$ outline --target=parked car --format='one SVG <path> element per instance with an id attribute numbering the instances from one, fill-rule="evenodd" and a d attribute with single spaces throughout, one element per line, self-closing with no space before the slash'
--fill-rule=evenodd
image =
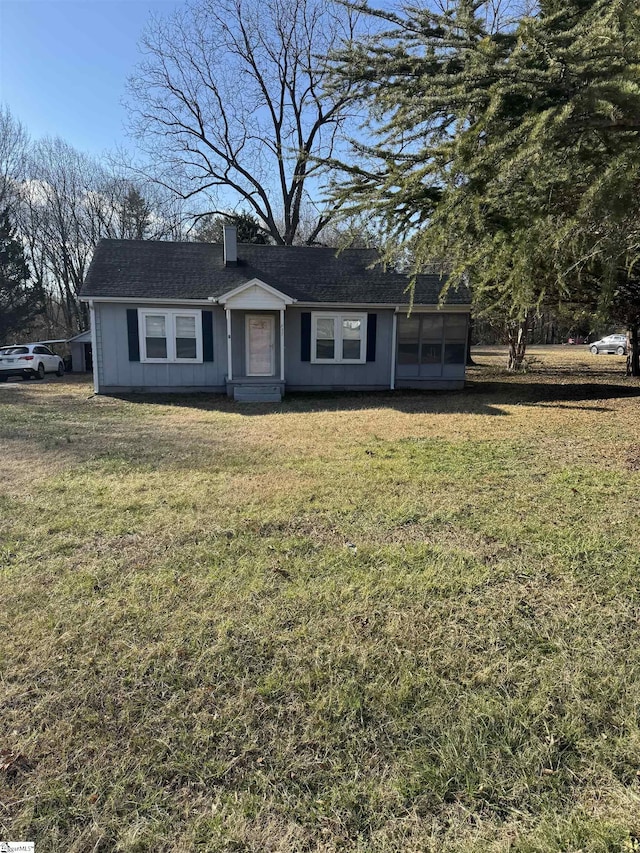
<path id="1" fill-rule="evenodd" d="M 568 338 L 567 343 L 571 345 L 581 345 L 587 343 L 587 337 L 580 335 L 570 335 Z"/>
<path id="2" fill-rule="evenodd" d="M 602 352 L 609 353 L 614 353 L 618 355 L 624 355 L 627 351 L 627 339 L 625 335 L 617 334 L 612 334 L 590 344 L 590 352 L 594 354 L 598 354 Z"/>
<path id="3" fill-rule="evenodd" d="M 54 354 L 48 347 L 42 344 L 26 344 L 0 347 L 0 382 L 5 382 L 12 376 L 21 376 L 25 379 L 31 378 L 43 379 L 46 373 L 54 373 L 59 376 L 64 375 L 64 362 L 59 356 Z"/>

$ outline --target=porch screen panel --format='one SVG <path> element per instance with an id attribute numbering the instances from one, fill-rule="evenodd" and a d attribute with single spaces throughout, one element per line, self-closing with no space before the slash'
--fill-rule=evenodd
<path id="1" fill-rule="evenodd" d="M 442 315 L 432 314 L 423 314 L 421 317 L 421 350 L 420 361 L 422 365 L 440 365 L 442 361 L 442 347 L 443 319 Z"/>
<path id="2" fill-rule="evenodd" d="M 398 354 L 397 361 L 399 365 L 418 365 L 419 361 L 419 348 L 420 318 L 414 315 L 410 317 L 402 316 L 398 317 Z"/>
<path id="3" fill-rule="evenodd" d="M 444 364 L 464 365 L 465 361 L 465 357 L 467 333 L 467 315 L 445 314 L 445 333 Z"/>
<path id="4" fill-rule="evenodd" d="M 162 315 L 151 315 L 147 314 L 145 317 L 145 334 L 146 358 L 158 358 L 167 359 L 167 353 L 166 317 Z"/>

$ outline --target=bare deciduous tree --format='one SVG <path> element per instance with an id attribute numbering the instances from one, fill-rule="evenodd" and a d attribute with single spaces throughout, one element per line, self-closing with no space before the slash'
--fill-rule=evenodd
<path id="1" fill-rule="evenodd" d="M 133 133 L 154 160 L 154 178 L 186 199 L 206 198 L 210 212 L 225 212 L 235 201 L 249 207 L 279 245 L 297 241 L 302 207 L 311 193 L 318 195 L 325 169 L 320 160 L 331 157 L 348 114 L 349 88 L 327 94 L 324 58 L 340 41 L 354 36 L 355 17 L 346 7 L 321 0 L 194 0 L 168 19 L 154 18 L 141 43 L 144 58 L 130 82 L 129 106 Z M 334 212 L 324 205 L 305 239 L 313 243 Z"/>
<path id="2" fill-rule="evenodd" d="M 43 139 L 28 146 L 22 177 L 15 183 L 16 193 L 15 215 L 20 236 L 25 247 L 34 282 L 38 285 L 45 299 L 47 335 L 72 334 L 86 327 L 88 320 L 85 307 L 78 301 L 78 295 L 96 246 L 102 237 L 129 239 L 182 239 L 184 217 L 175 197 L 155 186 L 137 185 L 117 171 L 78 151 L 62 139 Z"/>
<path id="3" fill-rule="evenodd" d="M 108 157 L 102 166 L 98 192 L 95 197 L 96 212 L 100 217 L 104 237 L 120 239 L 185 240 L 185 224 L 187 217 L 183 208 L 184 202 L 170 191 L 156 183 L 145 180 L 136 179 L 135 170 L 127 153 L 119 152 Z"/>
<path id="4" fill-rule="evenodd" d="M 25 129 L 12 115 L 8 107 L 0 105 L 0 211 L 14 202 L 18 185 L 24 174 L 26 154 L 29 143 L 29 138 Z"/>
<path id="5" fill-rule="evenodd" d="M 95 246 L 102 235 L 100 220 L 96 213 L 94 196 L 99 168 L 95 162 L 60 139 L 45 139 L 32 146 L 27 163 L 27 179 L 22 186 L 21 230 L 27 242 L 33 269 L 42 276 L 44 289 L 54 292 L 63 310 L 67 330 L 73 332 L 86 326 L 85 312 L 77 298 Z"/>

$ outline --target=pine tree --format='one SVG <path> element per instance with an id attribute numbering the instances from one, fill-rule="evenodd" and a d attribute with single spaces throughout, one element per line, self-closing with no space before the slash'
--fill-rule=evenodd
<path id="1" fill-rule="evenodd" d="M 0 341 L 10 343 L 10 336 L 18 336 L 28 331 L 30 325 L 36 316 L 42 312 L 42 304 L 41 295 L 37 287 L 29 283 L 30 270 L 25 258 L 24 249 L 21 243 L 16 237 L 10 221 L 9 210 L 7 207 L 0 215 Z"/>
<path id="2" fill-rule="evenodd" d="M 122 203 L 121 218 L 121 231 L 124 238 L 141 240 L 145 239 L 149 231 L 152 213 L 150 205 L 136 188 L 132 187 L 127 194 Z"/>
<path id="3" fill-rule="evenodd" d="M 225 214 L 221 215 L 209 214 L 201 217 L 194 231 L 194 239 L 200 242 L 223 243 L 223 225 L 234 225 L 237 229 L 237 238 L 239 243 L 244 243 L 265 245 L 270 242 L 269 237 L 254 216 L 246 212 L 235 214 Z"/>
<path id="4" fill-rule="evenodd" d="M 640 183 L 640 86 L 636 72 L 640 62 L 640 24 L 635 0 L 543 0 L 538 15 L 524 18 L 505 30 L 488 30 L 479 3 L 459 0 L 444 15 L 412 7 L 402 15 L 376 12 L 391 25 L 383 38 L 353 47 L 336 59 L 336 77 L 358 80 L 360 94 L 376 119 L 375 144 L 359 150 L 370 166 L 349 169 L 350 181 L 337 194 L 359 212 L 368 207 L 383 220 L 390 244 L 411 243 L 416 271 L 437 260 L 445 260 L 451 286 L 469 279 L 478 303 L 505 311 L 513 322 L 512 353 L 514 367 L 525 352 L 515 347 L 530 312 L 545 301 L 572 299 L 590 292 L 599 303 L 613 300 L 621 269 L 633 267 L 638 250 L 638 187 Z"/>

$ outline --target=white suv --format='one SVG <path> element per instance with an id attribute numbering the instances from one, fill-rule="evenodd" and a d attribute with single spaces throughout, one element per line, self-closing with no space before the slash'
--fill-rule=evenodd
<path id="1" fill-rule="evenodd" d="M 64 375 L 64 364 L 62 358 L 56 355 L 46 346 L 42 344 L 27 344 L 19 345 L 0 347 L 0 382 L 6 382 L 10 376 L 21 376 L 25 379 L 32 378 L 43 379 L 46 373 L 54 373 L 58 376 Z"/>

